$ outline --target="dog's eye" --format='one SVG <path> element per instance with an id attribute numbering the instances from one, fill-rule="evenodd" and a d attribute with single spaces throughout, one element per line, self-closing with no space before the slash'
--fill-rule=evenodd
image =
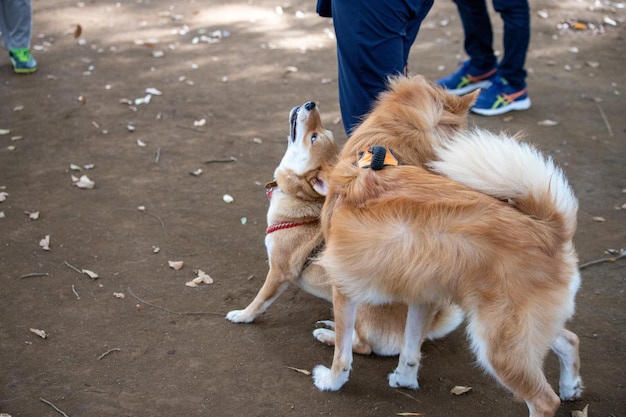
<path id="1" fill-rule="evenodd" d="M 311 143 L 314 143 L 317 139 L 317 133 L 313 133 L 311 136 Z"/>

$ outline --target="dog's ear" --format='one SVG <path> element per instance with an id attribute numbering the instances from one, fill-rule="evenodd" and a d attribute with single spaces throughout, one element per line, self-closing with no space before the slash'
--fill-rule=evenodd
<path id="1" fill-rule="evenodd" d="M 479 95 L 480 90 L 475 90 L 475 91 L 465 95 L 461 96 L 456 96 L 446 92 L 446 96 L 444 100 L 444 108 L 453 114 L 458 115 L 463 115 L 467 114 Z"/>
<path id="2" fill-rule="evenodd" d="M 458 98 L 458 114 L 462 114 L 467 113 L 474 104 L 481 90 L 477 88 L 477 90 L 465 95 Z"/>
<path id="3" fill-rule="evenodd" d="M 313 188 L 316 192 L 322 196 L 326 196 L 328 192 L 328 183 L 326 179 L 324 174 L 321 171 L 311 182 L 311 184 Z"/>

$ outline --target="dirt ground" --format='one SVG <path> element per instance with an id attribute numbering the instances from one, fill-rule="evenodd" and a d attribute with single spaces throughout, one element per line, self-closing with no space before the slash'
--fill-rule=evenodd
<path id="1" fill-rule="evenodd" d="M 70 416 L 395 416 L 405 412 L 428 416 L 525 416 L 526 408 L 475 366 L 462 327 L 443 340 L 425 344 L 419 391 L 391 389 L 385 376 L 395 368 L 396 358 L 356 356 L 351 381 L 338 393 L 319 393 L 309 377 L 288 367 L 310 370 L 315 364 L 331 364 L 332 348 L 317 343 L 311 334 L 317 320 L 331 318 L 331 305 L 292 287 L 253 325 L 235 325 L 224 319 L 225 312 L 246 306 L 261 286 L 267 270 L 264 236 L 267 204 L 264 189 L 285 149 L 290 107 L 315 99 L 339 142 L 345 143 L 338 112 L 335 49 L 332 21 L 316 16 L 314 0 L 156 1 L 34 0 L 34 51 L 40 70 L 32 76 L 14 76 L 7 58 L 0 65 L 0 130 L 0 172 L 0 299 L 0 411 L 15 416 L 57 416 L 53 405 Z M 533 105 L 529 111 L 492 118 L 471 116 L 472 123 L 495 130 L 520 131 L 563 166 L 581 203 L 576 243 L 582 263 L 610 256 L 606 250 L 626 248 L 626 140 L 625 11 L 623 2 L 532 0 L 532 42 L 528 57 L 529 90 Z M 587 388 L 581 400 L 563 404 L 556 416 L 565 417 L 589 404 L 589 417 L 626 417 L 626 344 L 624 296 L 626 259 L 584 267 L 576 314 L 569 327 L 581 337 L 582 375 Z M 410 71 L 435 79 L 455 69 L 463 56 L 461 26 L 452 2 L 437 1 L 411 53 Z M 198 269 L 212 275 L 215 284 L 191 288 L 185 285 Z M 558 361 L 551 353 L 545 362 L 548 379 L 558 390 Z M 559 24 L 575 19 L 594 24 L 576 32 Z M 72 175 L 94 180 L 94 189 L 81 189 L 73 184 Z M 448 392 L 456 385 L 472 386 L 471 392 L 457 397 Z M 141 103 L 149 87 L 162 92 Z M 184 261 L 182 270 L 170 269 L 168 261 Z M 94 279 L 73 269 L 94 271 L 100 278 Z M 44 340 L 29 329 L 45 330 Z M 49 251 L 39 245 L 49 235 Z M 222 200 L 225 193 L 234 197 L 232 204 Z M 496 39 L 502 38 L 498 20 Z"/>

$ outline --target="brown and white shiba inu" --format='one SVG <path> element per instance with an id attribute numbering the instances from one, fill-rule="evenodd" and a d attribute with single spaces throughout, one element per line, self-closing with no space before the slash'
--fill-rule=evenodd
<path id="1" fill-rule="evenodd" d="M 314 384 L 321 390 L 338 390 L 348 379 L 353 357 L 349 345 L 360 303 L 377 305 L 398 302 L 409 304 L 403 345 L 396 370 L 388 376 L 390 386 L 418 389 L 417 375 L 420 359 L 420 347 L 434 310 L 446 301 L 461 306 L 468 321 L 467 331 L 480 364 L 527 404 L 531 417 L 552 417 L 560 402 L 542 372 L 543 359 L 550 348 L 558 355 L 561 366 L 560 397 L 568 401 L 581 395 L 577 336 L 563 327 L 574 311 L 574 297 L 581 282 L 573 242 L 578 204 L 562 171 L 533 147 L 506 135 L 495 135 L 480 129 L 458 129 L 461 120 L 450 109 L 447 94 L 419 78 L 397 78 L 364 122 L 349 139 L 328 181 L 328 198 L 321 217 L 326 247 L 318 262 L 325 269 L 333 286 L 333 301 L 337 341 L 331 369 L 318 365 L 313 371 Z"/>
<path id="2" fill-rule="evenodd" d="M 315 103 L 308 102 L 291 110 L 289 117 L 289 132 L 287 149 L 274 174 L 275 181 L 269 184 L 267 191 L 270 203 L 267 215 L 267 232 L 265 240 L 269 261 L 269 271 L 262 287 L 255 298 L 245 309 L 232 311 L 227 314 L 227 320 L 238 323 L 249 323 L 266 310 L 292 282 L 308 292 L 331 302 L 332 288 L 325 270 L 313 261 L 323 246 L 324 242 L 319 219 L 327 190 L 327 178 L 338 157 L 339 150 L 333 139 L 332 133 L 323 127 L 319 111 Z M 362 306 L 359 310 L 352 346 L 356 353 L 368 354 L 372 352 L 382 355 L 395 355 L 400 352 L 403 341 L 407 306 L 400 303 L 382 306 Z M 426 328 L 427 338 L 441 337 L 456 328 L 463 319 L 459 308 L 449 303 L 444 303 L 433 312 L 434 316 Z M 325 321 L 326 328 L 315 329 L 314 336 L 322 342 L 334 345 L 335 338 L 332 321 Z"/>

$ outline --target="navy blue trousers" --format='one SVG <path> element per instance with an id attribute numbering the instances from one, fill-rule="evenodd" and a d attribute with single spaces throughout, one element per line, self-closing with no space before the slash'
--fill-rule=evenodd
<path id="1" fill-rule="evenodd" d="M 332 0 L 332 14 L 337 43 L 339 100 L 344 128 L 348 137 L 371 109 L 373 103 L 380 92 L 386 89 L 388 77 L 404 73 L 407 65 L 410 49 L 417 36 L 420 26 L 433 4 L 433 0 Z"/>
<path id="2" fill-rule="evenodd" d="M 526 56 L 530 40 L 530 12 L 528 0 L 493 0 L 494 10 L 500 14 L 504 24 L 504 31 L 503 40 L 504 54 L 498 66 L 498 75 L 506 79 L 511 86 L 517 89 L 521 89 L 525 87 L 526 72 L 524 68 Z M 465 39 L 464 48 L 471 60 L 471 65 L 479 69 L 491 69 L 498 63 L 493 50 L 493 35 L 491 23 L 486 4 L 486 0 L 453 0 L 457 6 L 465 33 Z"/>

